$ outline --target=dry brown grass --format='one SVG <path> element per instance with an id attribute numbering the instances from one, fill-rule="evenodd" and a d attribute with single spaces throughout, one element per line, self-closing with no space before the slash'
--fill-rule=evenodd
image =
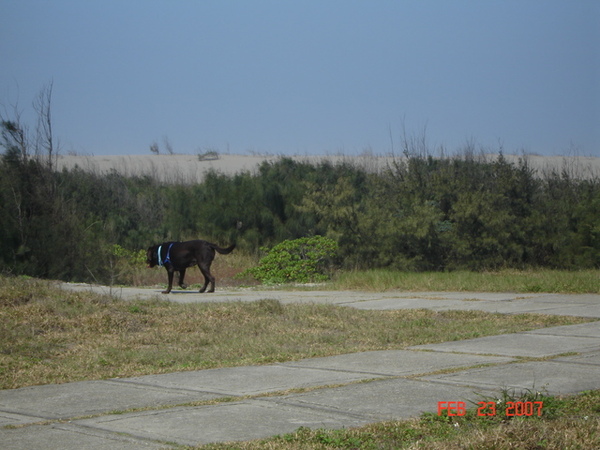
<path id="1" fill-rule="evenodd" d="M 0 277 L 0 388 L 5 389 L 31 385 L 128 376 L 232 366 L 262 364 L 370 350 L 400 349 L 412 345 L 463 339 L 587 321 L 579 318 L 536 315 L 507 316 L 480 312 L 436 312 L 427 310 L 381 311 L 365 311 L 329 305 L 305 304 L 283 305 L 273 299 L 249 303 L 177 304 L 165 300 L 125 301 L 84 292 L 62 291 L 47 281 Z"/>

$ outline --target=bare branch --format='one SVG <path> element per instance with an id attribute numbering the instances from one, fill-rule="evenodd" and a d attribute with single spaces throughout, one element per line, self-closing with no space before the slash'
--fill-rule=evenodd
<path id="1" fill-rule="evenodd" d="M 163 142 L 168 154 L 173 155 L 174 153 L 174 151 L 172 146 L 167 136 L 164 136 L 163 138 Z"/>
<path id="2" fill-rule="evenodd" d="M 38 116 L 38 121 L 36 129 L 36 133 L 35 152 L 37 157 L 41 157 L 44 152 L 47 158 L 46 162 L 49 169 L 53 169 L 54 163 L 53 158 L 57 157 L 52 127 L 51 105 L 53 85 L 52 80 L 49 84 L 43 87 L 33 102 L 33 107 Z"/>

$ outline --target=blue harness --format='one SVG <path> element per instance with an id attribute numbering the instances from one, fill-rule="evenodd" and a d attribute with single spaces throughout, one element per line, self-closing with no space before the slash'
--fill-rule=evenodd
<path id="1" fill-rule="evenodd" d="M 159 246 L 157 254 L 158 258 L 158 265 L 163 267 L 166 263 L 170 263 L 170 250 L 174 243 L 171 243 L 167 250 L 167 252 L 166 257 L 164 261 L 162 261 L 161 256 L 162 245 L 160 246 Z"/>

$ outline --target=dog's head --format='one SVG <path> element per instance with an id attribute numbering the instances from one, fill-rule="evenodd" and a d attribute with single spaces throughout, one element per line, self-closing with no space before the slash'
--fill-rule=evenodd
<path id="1" fill-rule="evenodd" d="M 158 264 L 157 256 L 157 252 L 158 246 L 154 245 L 156 246 L 152 246 L 147 249 L 147 256 L 146 261 L 149 268 L 153 268 L 154 267 Z"/>

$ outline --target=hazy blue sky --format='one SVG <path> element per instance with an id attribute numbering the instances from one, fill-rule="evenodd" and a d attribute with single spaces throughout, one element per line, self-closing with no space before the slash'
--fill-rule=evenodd
<path id="1" fill-rule="evenodd" d="M 403 129 L 411 136 L 425 135 L 433 151 L 442 145 L 451 152 L 470 141 L 496 152 L 502 144 L 506 153 L 525 152 L 550 155 L 573 153 L 600 156 L 600 1 L 596 0 L 363 0 L 229 1 L 175 0 L 0 0 L 0 103 L 6 108 L 18 103 L 24 118 L 31 120 L 31 101 L 43 86 L 53 80 L 53 115 L 55 135 L 60 138 L 63 154 L 72 151 L 86 154 L 149 154 L 149 144 L 168 139 L 174 151 L 184 153 L 213 149 L 235 153 L 260 152 L 287 154 L 359 153 L 367 149 L 381 153 L 400 152 Z"/>

